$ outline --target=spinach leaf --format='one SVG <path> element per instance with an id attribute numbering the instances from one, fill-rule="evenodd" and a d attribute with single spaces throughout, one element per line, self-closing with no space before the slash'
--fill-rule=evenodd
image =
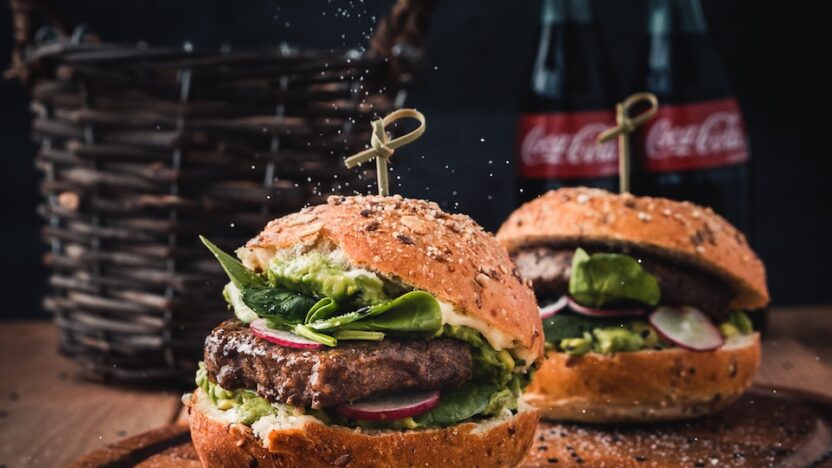
<path id="1" fill-rule="evenodd" d="M 330 329 L 335 330 L 350 330 L 375 331 L 395 334 L 420 335 L 426 337 L 437 336 L 442 330 L 442 315 L 438 301 L 429 293 L 422 291 L 412 291 L 388 302 L 370 307 L 364 313 L 356 312 L 363 316 Z"/>
<path id="2" fill-rule="evenodd" d="M 572 269 L 569 284 L 569 294 L 581 304 L 592 307 L 601 307 L 607 304 L 625 301 L 636 301 L 655 306 L 660 301 L 660 291 L 658 283 L 655 277 L 644 271 L 638 261 L 626 255 L 610 253 L 598 253 L 591 255 L 579 247 L 573 256 Z"/>
<path id="3" fill-rule="evenodd" d="M 544 337 L 547 342 L 558 343 L 563 339 L 570 338 L 582 338 L 585 332 L 591 333 L 593 329 L 620 326 L 624 323 L 620 319 L 596 317 L 587 317 L 566 312 L 562 312 L 543 320 Z"/>
<path id="4" fill-rule="evenodd" d="M 259 289 L 242 289 L 242 296 L 243 302 L 260 316 L 277 316 L 289 322 L 296 323 L 303 323 L 310 309 L 316 305 L 316 300 L 306 296 L 280 288 L 263 288 Z"/>
<path id="5" fill-rule="evenodd" d="M 310 308 L 306 316 L 304 323 L 308 324 L 314 321 L 322 320 L 330 317 L 337 313 L 340 307 L 338 303 L 333 298 L 325 297 L 321 299 Z"/>
<path id="6" fill-rule="evenodd" d="M 492 395 L 500 391 L 498 385 L 488 384 L 479 384 L 470 381 L 460 387 L 442 392 L 439 404 L 427 413 L 414 418 L 419 425 L 428 426 L 440 426 L 444 427 L 452 425 L 482 413 L 488 409 Z"/>
<path id="7" fill-rule="evenodd" d="M 203 236 L 198 236 L 202 242 L 214 255 L 232 282 L 240 289 L 247 288 L 262 288 L 267 286 L 266 279 L 245 267 L 239 260 L 224 252 L 218 247 Z"/>
<path id="8" fill-rule="evenodd" d="M 315 330 L 330 331 L 342 328 L 345 325 L 366 318 L 370 309 L 367 307 L 364 308 L 326 319 L 313 322 L 308 325 Z"/>
<path id="9" fill-rule="evenodd" d="M 302 324 L 297 324 L 291 331 L 297 335 L 322 344 L 332 347 L 337 346 L 337 340 L 330 336 L 319 333 Z"/>
<path id="10" fill-rule="evenodd" d="M 336 331 L 333 335 L 334 338 L 338 340 L 354 340 L 377 341 L 383 340 L 385 334 L 380 332 L 349 330 L 344 330 L 342 331 Z"/>
<path id="11" fill-rule="evenodd" d="M 265 316 L 264 318 L 267 324 L 268 328 L 283 330 L 287 331 L 294 332 L 294 327 L 299 324 L 287 320 L 280 316 L 274 315 L 270 316 Z"/>

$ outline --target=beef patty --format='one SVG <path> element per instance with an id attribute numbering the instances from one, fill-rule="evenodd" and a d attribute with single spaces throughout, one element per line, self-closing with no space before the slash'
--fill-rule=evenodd
<path id="1" fill-rule="evenodd" d="M 411 390 L 432 390 L 459 386 L 471 377 L 472 357 L 468 345 L 458 340 L 443 338 L 428 340 L 402 340 L 387 338 L 379 342 L 359 341 L 341 341 L 337 347 L 312 350 L 286 348 L 253 336 L 248 327 L 238 320 L 229 320 L 214 329 L 205 342 L 204 359 L 209 378 L 225 389 L 255 389 L 259 395 L 271 401 L 319 409 L 332 407 L 364 398 Z"/>
<path id="2" fill-rule="evenodd" d="M 729 305 L 733 297 L 731 288 L 711 275 L 653 257 L 631 252 L 625 253 L 639 259 L 644 270 L 656 277 L 661 291 L 661 304 L 695 306 L 716 321 L 723 321 L 730 311 Z M 574 249 L 567 249 L 563 247 L 553 247 L 540 246 L 523 249 L 514 254 L 514 259 L 522 276 L 531 280 L 539 301 L 543 303 L 567 293 Z M 589 248 L 590 252 L 604 251 Z"/>

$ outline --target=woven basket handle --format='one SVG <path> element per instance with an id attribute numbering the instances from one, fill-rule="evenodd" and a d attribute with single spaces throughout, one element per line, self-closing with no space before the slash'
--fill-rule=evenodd
<path id="1" fill-rule="evenodd" d="M 388 14 L 380 20 L 374 35 L 370 40 L 370 53 L 396 59 L 396 46 L 409 46 L 413 55 L 419 56 L 422 52 L 428 20 L 438 0 L 397 0 Z M 63 37 L 68 37 L 71 33 L 71 27 L 61 16 L 57 14 L 48 0 L 8 0 L 12 18 L 14 43 L 10 70 L 5 74 L 17 77 L 25 81 L 30 72 L 24 60 L 24 51 L 33 41 L 35 27 L 33 16 L 35 10 L 44 12 L 54 29 Z"/>

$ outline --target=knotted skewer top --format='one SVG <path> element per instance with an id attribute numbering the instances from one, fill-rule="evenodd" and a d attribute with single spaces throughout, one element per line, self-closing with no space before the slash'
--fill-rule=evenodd
<path id="1" fill-rule="evenodd" d="M 617 136 L 618 140 L 619 164 L 619 188 L 621 193 L 630 193 L 630 170 L 631 162 L 630 157 L 629 134 L 656 114 L 658 107 L 658 99 L 654 94 L 646 92 L 632 94 L 622 102 L 616 104 L 616 126 L 601 132 L 598 137 L 598 143 L 604 143 Z M 634 117 L 629 116 L 631 108 L 638 104 L 644 102 L 648 103 L 650 107 Z"/>
<path id="2" fill-rule="evenodd" d="M 372 122 L 372 133 L 370 143 L 371 147 L 345 159 L 346 168 L 352 168 L 375 158 L 377 166 L 378 191 L 380 195 L 385 196 L 389 195 L 387 160 L 393 155 L 395 150 L 400 147 L 412 142 L 422 136 L 426 128 L 426 119 L 422 113 L 414 109 L 399 109 L 383 118 Z M 420 125 L 414 130 L 404 135 L 391 140 L 384 128 L 403 118 L 412 118 L 418 121 Z"/>

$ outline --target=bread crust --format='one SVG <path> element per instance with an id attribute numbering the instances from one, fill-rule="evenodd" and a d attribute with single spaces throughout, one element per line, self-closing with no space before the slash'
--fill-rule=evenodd
<path id="1" fill-rule="evenodd" d="M 366 467 L 437 466 L 447 468 L 477 466 L 492 467 L 517 466 L 531 445 L 539 417 L 537 410 L 530 408 L 505 421 L 488 427 L 471 423 L 465 423 L 443 429 L 414 431 L 384 431 L 376 434 L 316 423 L 307 423 L 300 427 L 269 432 L 269 449 L 256 438 L 248 427 L 237 424 L 229 425 L 212 418 L 196 406 L 197 393 L 193 393 L 189 407 L 192 440 L 202 463 L 207 467 L 302 467 L 333 466 Z"/>
<path id="2" fill-rule="evenodd" d="M 399 197 L 361 196 L 348 197 L 331 196 L 326 204 L 310 207 L 299 212 L 271 221 L 258 236 L 249 241 L 246 248 L 279 250 L 300 245 L 311 246 L 319 242 L 331 242 L 343 251 L 354 265 L 397 279 L 415 288 L 425 290 L 454 306 L 458 312 L 500 331 L 515 340 L 514 349 L 530 352 L 539 359 L 543 351 L 543 335 L 534 294 L 521 278 L 504 248 L 469 217 L 458 214 L 445 214 L 436 203 Z"/>
<path id="3" fill-rule="evenodd" d="M 751 249 L 744 235 L 712 210 L 687 202 L 679 202 L 662 198 L 638 197 L 628 194 L 615 194 L 598 189 L 578 188 L 565 188 L 549 192 L 523 205 L 511 214 L 498 231 L 497 238 L 511 253 L 522 247 L 537 245 L 599 243 L 631 246 L 700 268 L 727 282 L 736 291 L 731 307 L 743 309 L 758 309 L 766 306 L 769 301 L 764 265 Z"/>
<path id="4" fill-rule="evenodd" d="M 611 355 L 592 353 L 580 356 L 571 356 L 550 351 L 523 396 L 527 402 L 541 409 L 543 417 L 547 419 L 598 423 L 631 422 L 690 419 L 718 411 L 735 400 L 748 389 L 760 364 L 761 355 L 759 335 L 755 334 L 734 339 L 719 349 L 709 352 L 696 352 L 675 348 L 657 351 L 622 352 Z"/>

